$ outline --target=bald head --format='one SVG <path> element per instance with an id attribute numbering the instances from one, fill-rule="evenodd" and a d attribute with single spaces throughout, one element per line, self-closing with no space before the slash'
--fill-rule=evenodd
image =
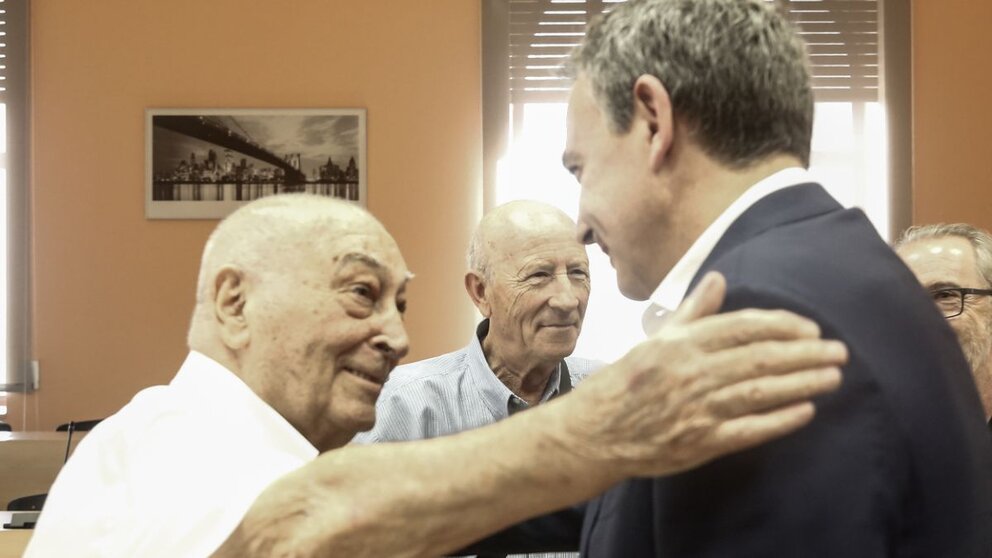
<path id="1" fill-rule="evenodd" d="M 362 208 L 350 203 L 327 197 L 304 194 L 289 194 L 265 197 L 242 206 L 219 223 L 208 239 L 202 255 L 196 295 L 198 306 L 210 298 L 210 277 L 223 267 L 231 265 L 261 273 L 280 268 L 285 256 L 290 256 L 285 246 L 299 241 L 319 225 L 329 230 L 336 228 L 343 230 L 356 227 L 376 227 L 384 231 L 378 221 Z"/>
<path id="2" fill-rule="evenodd" d="M 406 354 L 408 341 L 402 319 L 408 270 L 393 239 L 373 216 L 355 205 L 325 197 L 297 194 L 267 197 L 244 206 L 222 222 L 212 234 L 204 250 L 197 290 L 197 300 L 189 335 L 189 346 L 228 368 L 321 450 L 338 446 L 373 425 L 375 401 L 391 369 Z"/>
<path id="3" fill-rule="evenodd" d="M 571 354 L 579 334 L 590 290 L 588 260 L 584 246 L 575 239 L 575 224 L 564 212 L 550 205 L 531 201 L 516 201 L 498 207 L 486 214 L 474 234 L 469 251 L 469 270 L 465 278 L 466 290 L 481 314 L 489 320 L 489 330 L 483 342 L 483 350 L 490 365 L 500 378 L 500 366 L 515 371 L 513 376 L 532 376 L 541 380 L 535 385 L 542 390 L 548 376 L 562 358 Z"/>
<path id="4" fill-rule="evenodd" d="M 564 233 L 574 237 L 575 222 L 561 210 L 548 204 L 527 200 L 518 200 L 501 205 L 486 213 L 480 222 L 471 240 L 468 255 L 469 269 L 478 273 L 484 277 L 491 279 L 493 258 L 514 250 L 521 237 L 536 238 L 558 235 Z"/>

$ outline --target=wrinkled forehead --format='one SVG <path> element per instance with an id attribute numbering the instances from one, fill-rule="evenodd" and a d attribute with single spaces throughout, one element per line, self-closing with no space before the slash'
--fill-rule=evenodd
<path id="1" fill-rule="evenodd" d="M 967 239 L 955 236 L 921 239 L 904 244 L 897 249 L 898 253 L 923 284 L 945 283 L 971 287 L 980 278 L 976 264 L 974 248 Z"/>
<path id="2" fill-rule="evenodd" d="M 369 220 L 364 222 L 348 223 L 334 223 L 329 226 L 318 228 L 321 239 L 314 245 L 320 250 L 320 258 L 336 268 L 345 265 L 362 265 L 392 278 L 398 282 L 405 281 L 409 274 L 406 263 L 397 244 L 390 234 L 377 222 Z"/>
<path id="3" fill-rule="evenodd" d="M 567 220 L 549 220 L 541 223 L 527 223 L 531 226 L 506 226 L 500 234 L 495 236 L 489 246 L 490 256 L 494 262 L 506 262 L 517 268 L 533 260 L 558 261 L 569 263 L 587 263 L 586 247 L 575 239 L 575 224 Z"/>

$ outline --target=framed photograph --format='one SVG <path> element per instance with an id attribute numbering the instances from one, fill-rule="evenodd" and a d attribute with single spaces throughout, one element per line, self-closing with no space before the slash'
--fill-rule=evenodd
<path id="1" fill-rule="evenodd" d="M 367 206 L 366 165 L 366 109 L 147 109 L 146 114 L 146 217 L 154 219 L 203 219 L 222 218 L 244 203 L 275 193 L 304 192 L 336 197 Z"/>

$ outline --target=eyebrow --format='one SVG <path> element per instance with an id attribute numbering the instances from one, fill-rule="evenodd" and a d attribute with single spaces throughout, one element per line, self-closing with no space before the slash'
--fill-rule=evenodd
<path id="1" fill-rule="evenodd" d="M 932 283 L 928 283 L 925 288 L 930 291 L 935 291 L 943 289 L 956 288 L 961 288 L 961 285 L 955 282 L 945 281 L 939 281 Z"/>
<path id="2" fill-rule="evenodd" d="M 537 259 L 526 262 L 518 270 L 518 275 L 525 275 L 537 270 L 547 270 L 556 268 L 559 262 L 546 259 Z M 563 262 L 567 271 L 579 267 L 588 269 L 589 265 L 587 261 L 576 258 Z"/>
<path id="3" fill-rule="evenodd" d="M 367 254 L 360 252 L 350 252 L 341 257 L 340 264 L 341 267 L 354 263 L 358 263 L 363 264 L 372 269 L 380 276 L 386 275 L 386 266 L 375 258 Z M 415 277 L 414 273 L 407 271 L 400 283 L 399 288 L 404 289 L 409 282 Z"/>
<path id="4" fill-rule="evenodd" d="M 341 257 L 340 262 L 342 266 L 353 263 L 361 263 L 371 268 L 378 270 L 384 269 L 384 265 L 375 258 L 367 254 L 358 252 L 350 252 Z"/>
<path id="5" fill-rule="evenodd" d="M 414 273 L 407 271 L 405 275 L 401 278 L 398 284 L 397 289 L 399 293 L 404 293 L 410 281 L 415 277 Z"/>

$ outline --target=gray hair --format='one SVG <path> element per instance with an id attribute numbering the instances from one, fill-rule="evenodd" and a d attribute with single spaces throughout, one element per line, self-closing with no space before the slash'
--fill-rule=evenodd
<path id="1" fill-rule="evenodd" d="M 765 0 L 631 0 L 592 22 L 583 41 L 572 54 L 569 72 L 574 75 L 582 71 L 588 78 L 614 133 L 624 133 L 630 129 L 633 113 L 633 85 L 641 75 L 653 75 L 663 83 L 670 96 L 674 114 L 686 122 L 704 150 L 722 163 L 737 168 L 746 167 L 772 154 L 783 153 L 796 156 L 808 167 L 813 116 L 813 98 L 803 42 L 790 24 Z"/>
<path id="2" fill-rule="evenodd" d="M 491 267 L 488 252 L 484 246 L 485 236 L 481 227 L 477 227 L 472 236 L 469 245 L 467 253 L 467 261 L 468 269 L 477 273 L 488 283 L 491 279 Z"/>
<path id="3" fill-rule="evenodd" d="M 920 225 L 912 226 L 905 230 L 893 246 L 897 248 L 915 241 L 953 236 L 963 238 L 969 241 L 975 252 L 976 268 L 988 287 L 992 287 L 992 236 L 985 230 L 966 223 L 954 223 L 948 224 L 940 223 L 938 224 Z"/>

